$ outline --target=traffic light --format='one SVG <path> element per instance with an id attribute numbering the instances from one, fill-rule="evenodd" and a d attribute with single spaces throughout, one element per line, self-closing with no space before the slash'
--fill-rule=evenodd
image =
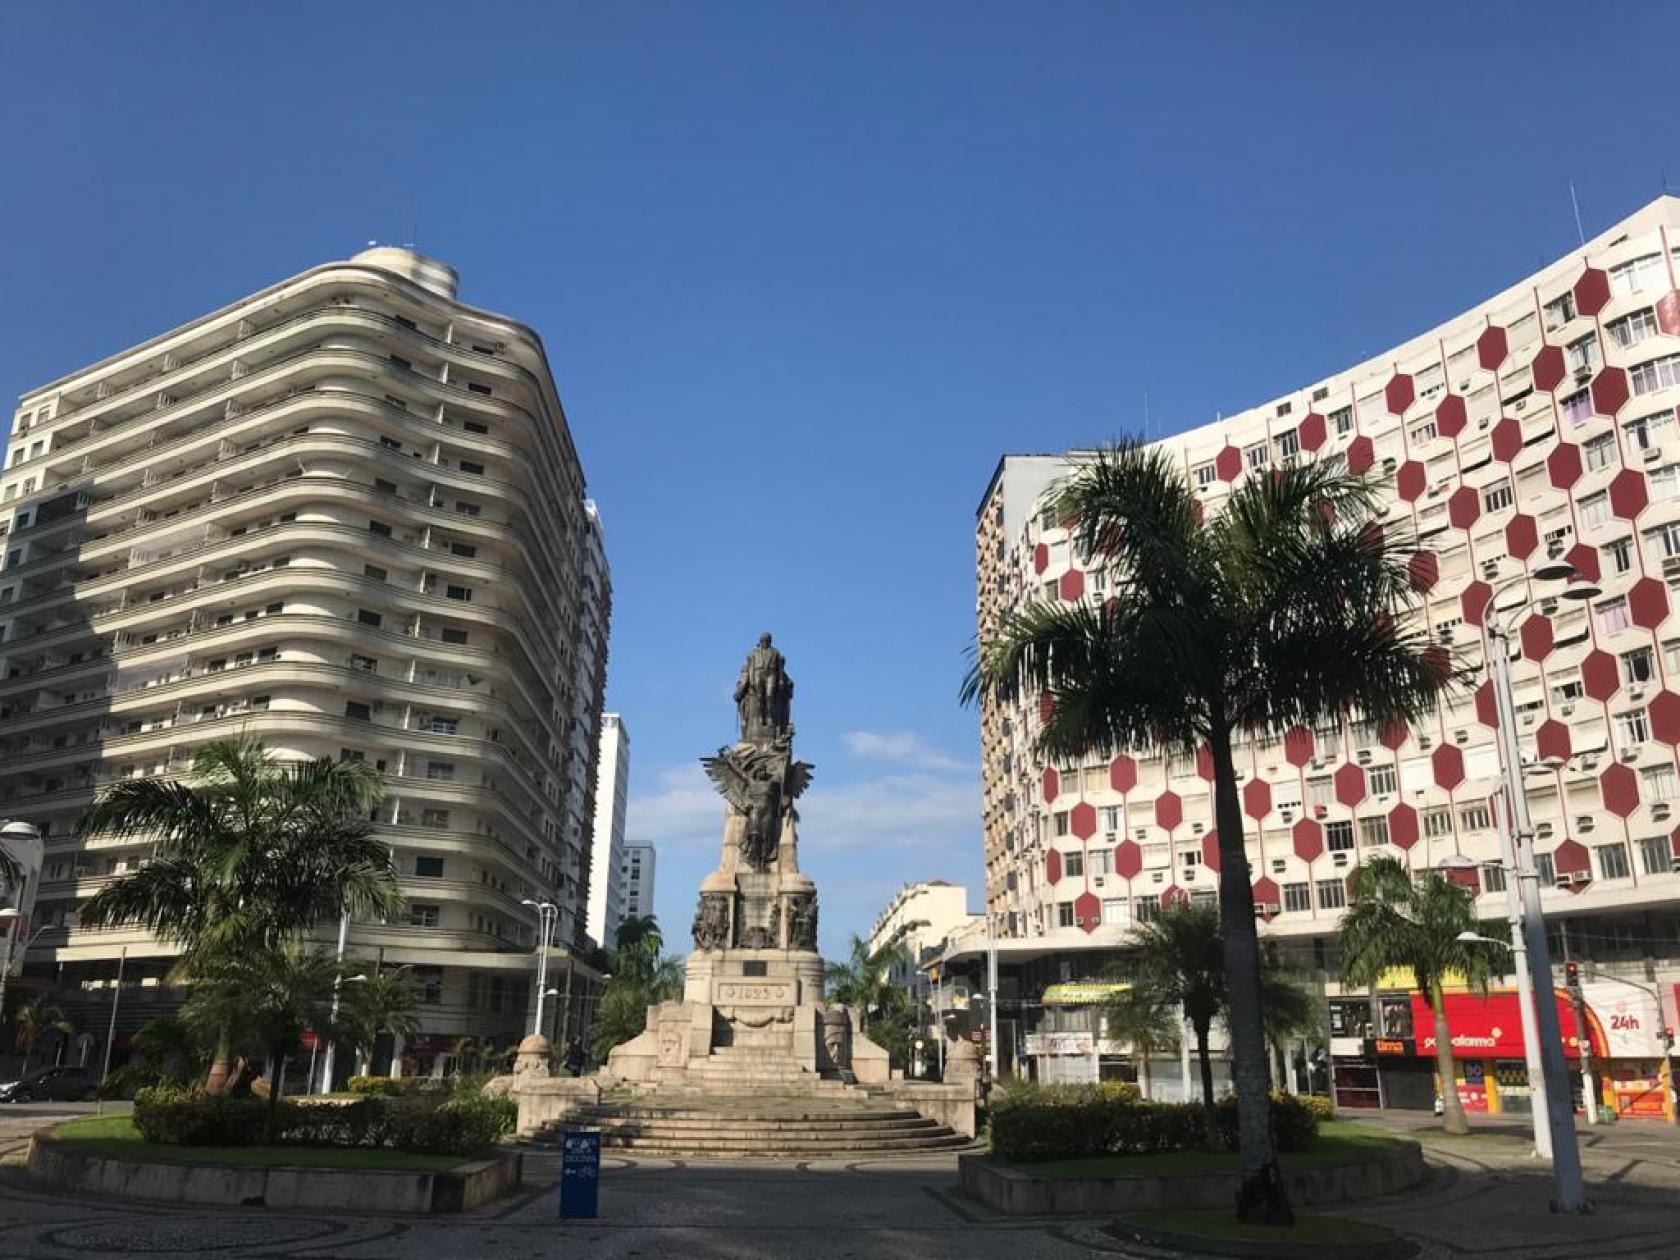
<path id="1" fill-rule="evenodd" d="M 1566 984 L 1570 987 L 1578 987 L 1580 982 L 1579 968 L 1577 963 L 1571 961 L 1565 963 L 1565 970 Z"/>
<path id="2" fill-rule="evenodd" d="M 1672 1051 L 1675 1041 L 1675 1031 L 1673 1027 L 1664 1027 L 1661 1032 L 1661 1036 L 1664 1047 L 1668 1050 Z"/>

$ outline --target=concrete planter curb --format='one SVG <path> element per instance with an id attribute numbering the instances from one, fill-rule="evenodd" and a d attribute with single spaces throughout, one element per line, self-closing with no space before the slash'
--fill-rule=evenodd
<path id="1" fill-rule="evenodd" d="M 990 1155 L 959 1155 L 959 1177 L 964 1192 L 997 1212 L 1017 1216 L 1119 1214 L 1136 1210 L 1179 1208 L 1230 1209 L 1236 1200 L 1240 1177 L 1234 1172 L 1082 1177 L 1045 1176 L 999 1161 Z M 1371 1199 L 1417 1186 L 1427 1175 L 1420 1144 L 1397 1140 L 1393 1150 L 1367 1159 L 1309 1168 L 1283 1168 L 1289 1199 L 1298 1206 L 1321 1206 Z"/>
<path id="2" fill-rule="evenodd" d="M 344 1170 L 294 1167 L 245 1167 L 124 1159 L 78 1149 L 78 1143 L 62 1141 L 50 1128 L 32 1135 L 26 1165 L 29 1176 L 47 1186 L 84 1193 L 161 1202 L 238 1206 L 333 1209 L 422 1214 L 453 1213 L 475 1209 L 517 1189 L 521 1183 L 523 1155 L 507 1151 L 440 1172 Z"/>
<path id="3" fill-rule="evenodd" d="M 1314 1244 L 1295 1241 L 1271 1242 L 1216 1238 L 1153 1228 L 1120 1219 L 1107 1230 L 1120 1240 L 1201 1256 L 1241 1257 L 1256 1260 L 1412 1260 L 1421 1249 L 1417 1243 L 1398 1237 L 1380 1241 Z"/>

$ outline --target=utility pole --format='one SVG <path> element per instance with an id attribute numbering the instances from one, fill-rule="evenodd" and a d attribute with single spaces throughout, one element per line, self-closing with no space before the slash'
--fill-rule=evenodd
<path id="1" fill-rule="evenodd" d="M 1566 984 L 1572 1005 L 1576 1029 L 1583 1094 L 1583 1108 L 1588 1126 L 1598 1123 L 1598 1103 L 1592 1067 L 1590 1032 L 1577 962 L 1567 961 L 1565 966 Z"/>

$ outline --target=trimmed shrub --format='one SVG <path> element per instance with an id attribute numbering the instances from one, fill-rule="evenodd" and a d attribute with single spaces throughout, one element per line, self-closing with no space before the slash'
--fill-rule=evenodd
<path id="1" fill-rule="evenodd" d="M 347 1103 L 281 1101 L 275 1111 L 273 1142 L 280 1145 L 351 1147 L 387 1147 L 414 1153 L 468 1155 L 484 1150 L 514 1128 L 517 1107 L 511 1100 L 433 1093 L 393 1098 L 369 1096 Z M 142 1091 L 135 1099 L 134 1124 L 149 1143 L 196 1146 L 240 1146 L 261 1144 L 269 1107 L 265 1100 L 211 1097 L 191 1090 L 159 1088 Z"/>
<path id="2" fill-rule="evenodd" d="M 1312 1095 L 1302 1096 L 1297 1095 L 1298 1100 L 1306 1106 L 1320 1122 L 1334 1119 L 1336 1113 L 1333 1099 L 1325 1096 Z"/>
<path id="3" fill-rule="evenodd" d="M 1024 1161 L 1154 1153 L 1181 1150 L 1235 1150 L 1237 1143 L 1237 1116 L 1234 1096 L 1210 1109 L 1198 1104 L 1173 1104 L 1141 1101 L 1098 1086 L 1013 1087 L 993 1096 L 990 1119 L 992 1150 L 1003 1158 Z M 1315 1139 L 1317 1119 L 1311 1110 L 1295 1098 L 1281 1097 L 1272 1100 L 1273 1134 L 1280 1151 L 1302 1150 Z"/>
<path id="4" fill-rule="evenodd" d="M 354 1076 L 347 1081 L 348 1092 L 359 1095 L 386 1097 L 409 1096 L 426 1092 L 439 1092 L 445 1086 L 424 1077 Z"/>

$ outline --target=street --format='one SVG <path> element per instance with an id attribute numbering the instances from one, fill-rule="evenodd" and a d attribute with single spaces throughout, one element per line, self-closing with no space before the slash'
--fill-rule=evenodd
<path id="1" fill-rule="evenodd" d="M 0 1256 L 54 1260 L 91 1255 L 307 1257 L 317 1260 L 433 1260 L 515 1254 L 647 1260 L 657 1257 L 828 1260 L 972 1260 L 1159 1255 L 1109 1237 L 1100 1218 L 1018 1219 L 999 1217 L 958 1194 L 952 1156 L 850 1163 L 812 1162 L 789 1166 L 611 1158 L 604 1161 L 599 1219 L 583 1223 L 557 1220 L 557 1157 L 541 1150 L 527 1152 L 525 1191 L 481 1212 L 454 1217 L 422 1218 L 380 1215 L 375 1204 L 357 1215 L 148 1205 L 37 1191 L 15 1167 L 0 1173 Z M 1610 1125 L 1585 1135 L 1584 1155 L 1596 1211 L 1587 1217 L 1554 1217 L 1546 1210 L 1550 1179 L 1529 1158 L 1520 1138 L 1493 1131 L 1458 1139 L 1440 1138 L 1421 1116 L 1383 1121 L 1425 1140 L 1432 1172 L 1421 1191 L 1344 1209 L 1347 1214 L 1389 1225 L 1424 1242 L 1423 1260 L 1485 1256 L 1572 1260 L 1584 1253 L 1652 1260 L 1680 1255 L 1680 1133 L 1662 1126 Z M 19 1146 L 28 1129 L 48 1119 L 49 1108 L 0 1109 L 0 1146 Z"/>

